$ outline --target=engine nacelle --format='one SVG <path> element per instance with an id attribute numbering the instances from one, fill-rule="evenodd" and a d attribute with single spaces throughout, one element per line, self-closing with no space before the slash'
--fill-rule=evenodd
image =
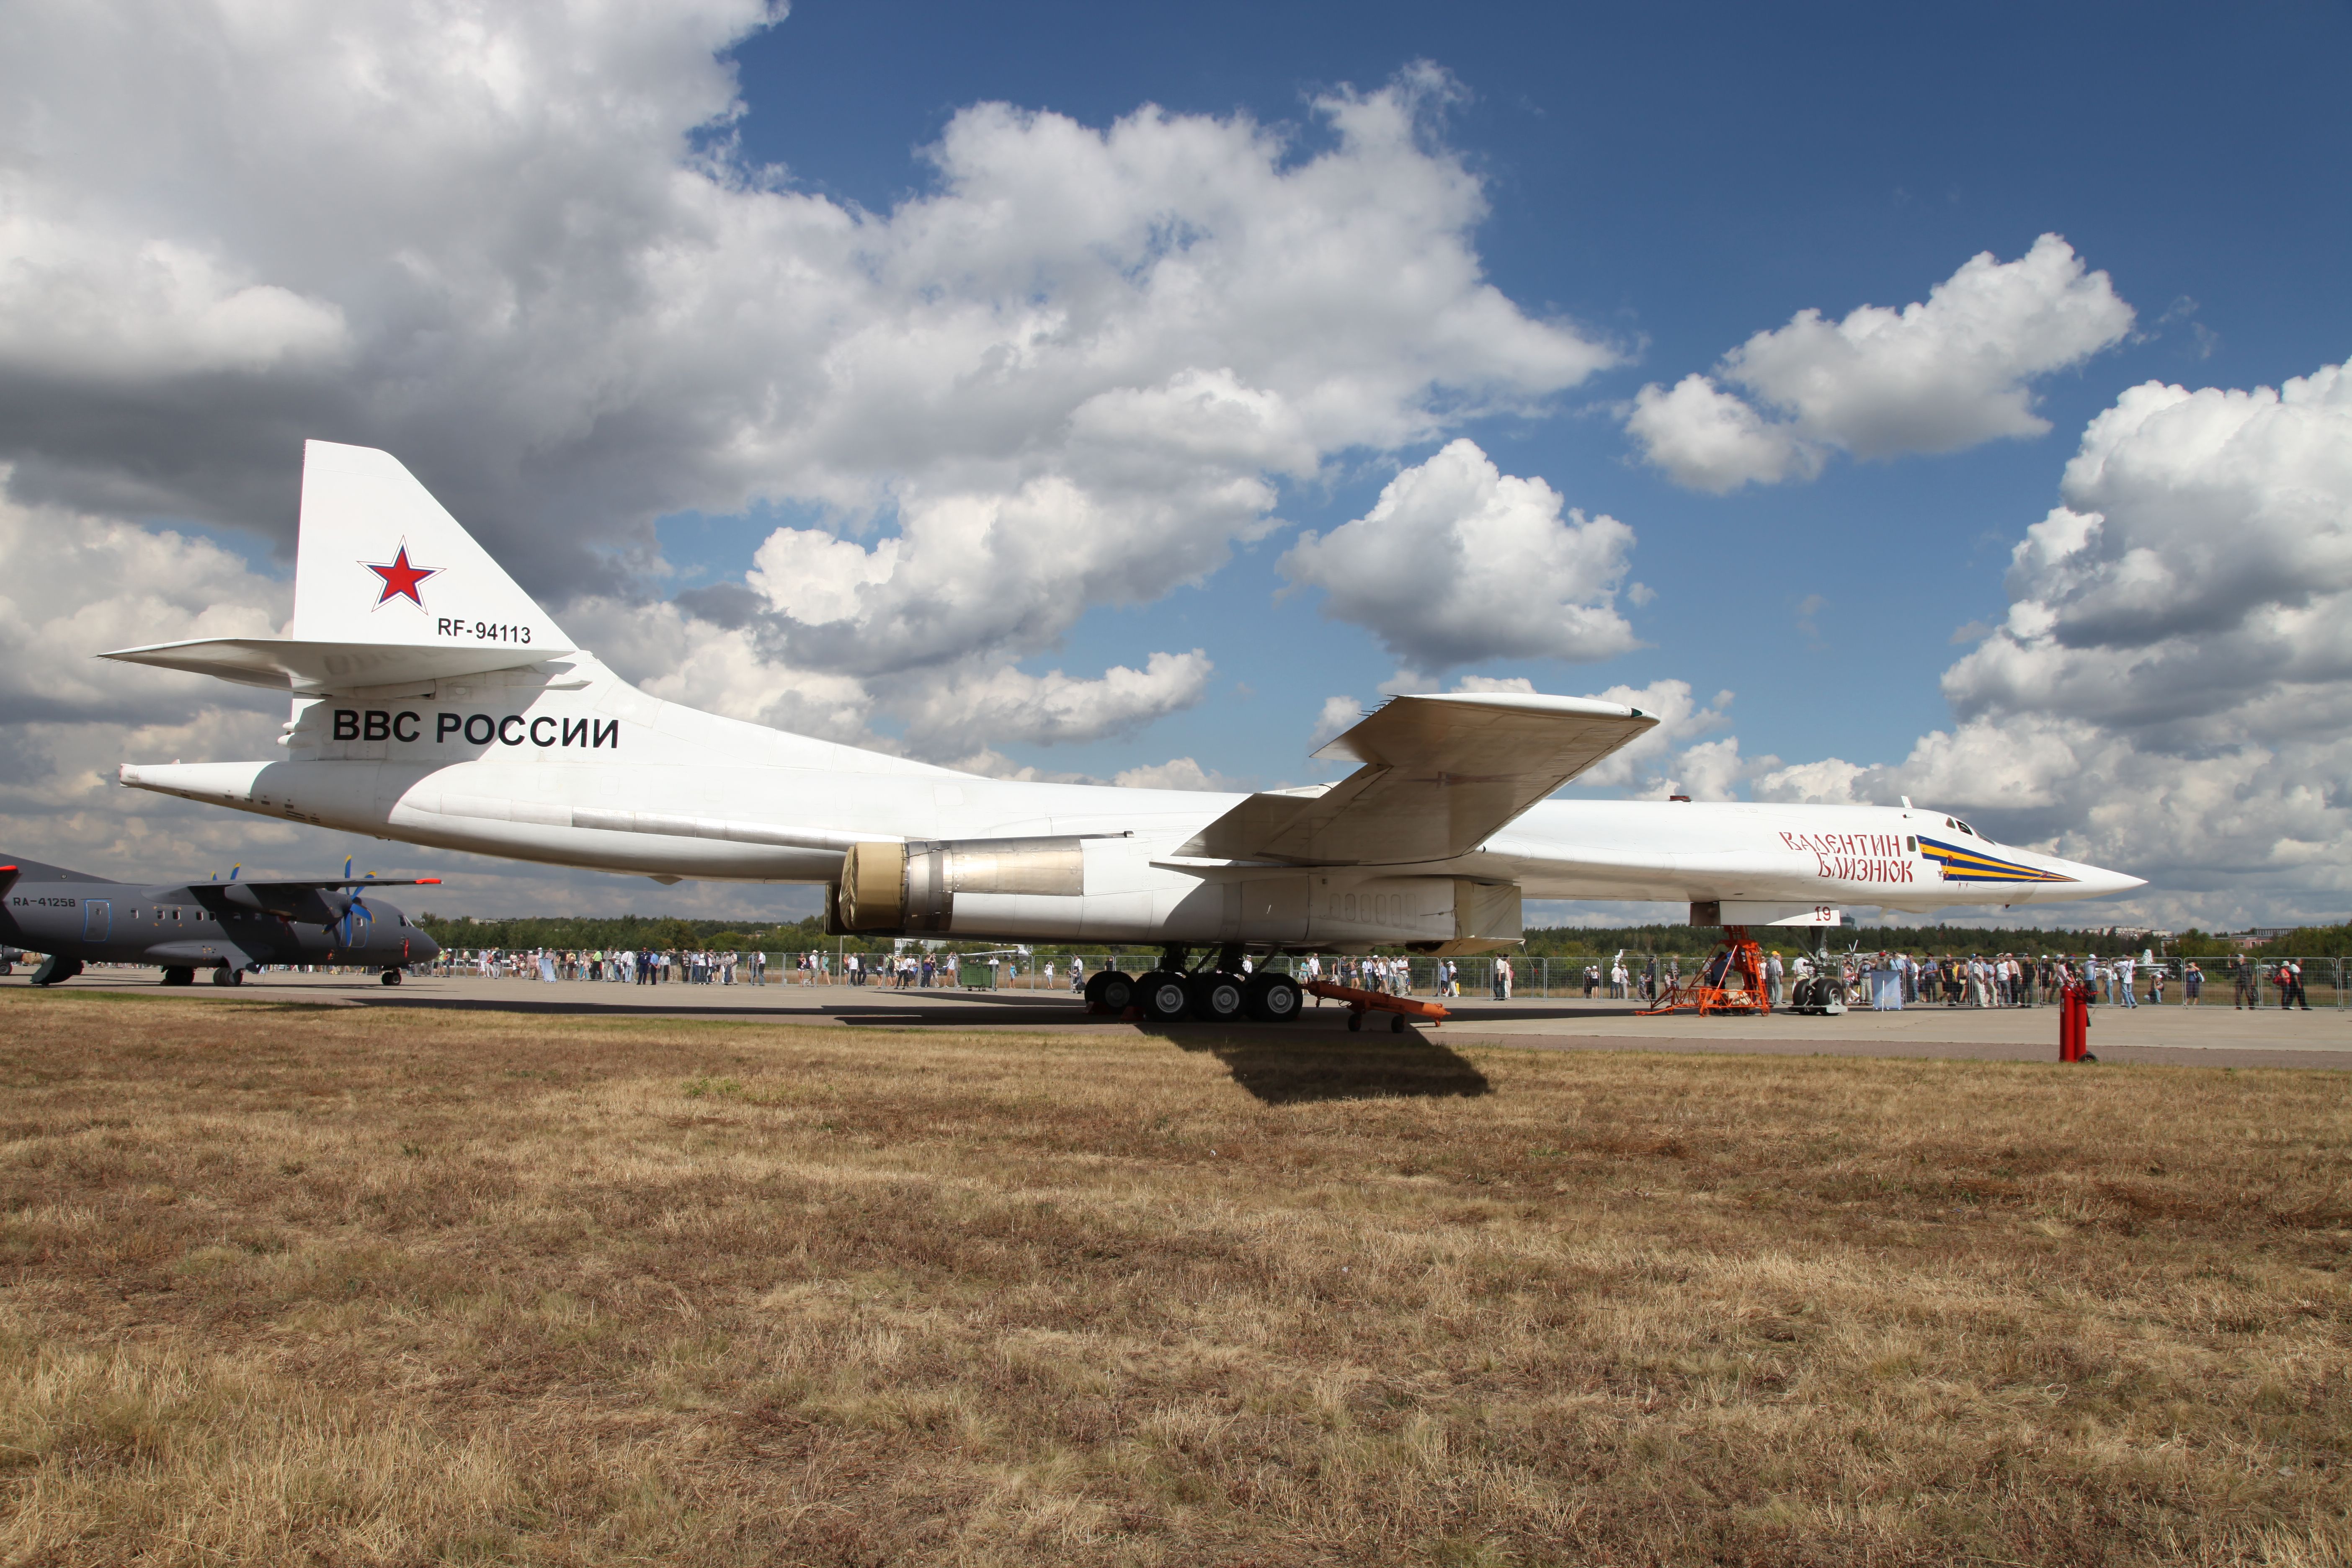
<path id="1" fill-rule="evenodd" d="M 1070 837 L 899 843 L 868 841 L 853 846 L 845 855 L 838 902 L 839 923 L 850 932 L 944 933 L 954 931 L 955 899 L 959 893 L 1081 899 L 1085 891 L 1084 838 Z"/>
<path id="2" fill-rule="evenodd" d="M 1514 946 L 1522 932 L 1517 885 L 1450 877 L 1385 875 L 1375 869 L 1168 864 L 1166 846 L 1121 836 L 859 843 L 845 854 L 839 886 L 829 901 L 830 923 L 849 933 L 944 935 L 1051 942 L 1240 943 L 1298 949 L 1362 950 L 1380 945 L 1451 955 Z"/>

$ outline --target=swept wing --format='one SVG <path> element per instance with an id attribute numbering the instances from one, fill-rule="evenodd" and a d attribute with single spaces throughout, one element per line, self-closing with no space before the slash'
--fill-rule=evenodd
<path id="1" fill-rule="evenodd" d="M 1181 857 L 1308 865 L 1402 864 L 1446 859 L 1467 853 L 1535 804 L 1659 722 L 1638 709 L 1595 700 L 1515 693 L 1396 697 L 1315 753 L 1318 758 L 1357 761 L 1359 770 L 1321 794 L 1263 793 L 1248 796 L 1180 848 Z"/>

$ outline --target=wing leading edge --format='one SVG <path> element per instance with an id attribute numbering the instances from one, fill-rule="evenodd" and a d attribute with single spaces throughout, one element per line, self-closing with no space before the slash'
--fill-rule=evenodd
<path id="1" fill-rule="evenodd" d="M 1535 804 L 1659 722 L 1638 709 L 1591 700 L 1511 692 L 1396 697 L 1315 753 L 1318 758 L 1357 761 L 1361 767 L 1318 795 L 1265 793 L 1247 797 L 1181 847 L 1179 856 L 1313 865 L 1398 864 L 1447 859 L 1467 853 Z"/>

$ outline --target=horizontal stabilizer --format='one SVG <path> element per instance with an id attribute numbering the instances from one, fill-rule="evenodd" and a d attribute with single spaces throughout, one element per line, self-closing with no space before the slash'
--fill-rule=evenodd
<path id="1" fill-rule="evenodd" d="M 311 696 L 362 689 L 423 685 L 441 679 L 520 668 L 578 651 L 556 625 L 395 458 L 375 449 L 311 440 L 306 446 L 295 579 L 295 600 L 290 638 L 223 638 L 138 647 L 103 654 L 108 658 L 207 675 L 236 683 Z"/>
<path id="2" fill-rule="evenodd" d="M 1180 856 L 1331 865 L 1436 861 L 1468 853 L 1533 805 L 1659 722 L 1640 710 L 1594 700 L 1510 692 L 1396 697 L 1317 752 L 1318 758 L 1355 760 L 1364 765 L 1319 796 L 1269 792 L 1248 796 L 1175 852 Z"/>
<path id="3" fill-rule="evenodd" d="M 152 645 L 103 653 L 106 658 L 212 676 L 236 683 L 310 695 L 359 689 L 426 683 L 445 678 L 520 668 L 576 651 L 568 647 L 320 642 L 269 638 L 223 638 Z"/>

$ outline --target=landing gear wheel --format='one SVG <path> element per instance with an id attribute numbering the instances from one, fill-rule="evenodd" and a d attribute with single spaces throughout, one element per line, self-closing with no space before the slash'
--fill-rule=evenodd
<path id="1" fill-rule="evenodd" d="M 1363 1026 L 1363 1012 L 1352 1009 L 1349 1015 L 1347 1027 L 1350 1032 L 1360 1032 Z"/>
<path id="2" fill-rule="evenodd" d="M 242 983 L 243 976 L 241 972 L 226 965 L 214 969 L 210 983 L 216 986 L 236 986 Z"/>
<path id="3" fill-rule="evenodd" d="M 186 986 L 194 984 L 194 969 L 188 966 L 166 966 L 162 973 L 162 984 L 168 986 Z"/>
<path id="4" fill-rule="evenodd" d="M 1156 970 L 1143 975 L 1136 984 L 1134 1005 L 1139 1006 L 1147 1018 L 1156 1022 L 1174 1022 L 1184 1018 L 1191 1006 L 1191 989 L 1186 976 L 1171 971 Z"/>
<path id="5" fill-rule="evenodd" d="M 397 969 L 387 969 L 382 973 L 381 984 L 386 986 L 399 986 L 403 982 L 403 972 Z"/>
<path id="6" fill-rule="evenodd" d="M 1303 1006 L 1303 994 L 1297 984 L 1286 974 L 1263 972 L 1253 976 L 1244 987 L 1244 1005 L 1250 1017 L 1263 1023 L 1286 1023 L 1297 1019 Z"/>
<path id="7" fill-rule="evenodd" d="M 1402 1034 L 1407 1030 L 1407 1020 L 1402 1014 L 1391 1014 L 1391 1033 Z"/>
<path id="8" fill-rule="evenodd" d="M 1113 970 L 1102 970 L 1088 977 L 1083 994 L 1090 1009 L 1098 1009 L 1115 1016 L 1122 1014 L 1135 1002 L 1137 983 L 1130 975 Z"/>
<path id="9" fill-rule="evenodd" d="M 70 979 L 82 972 L 83 965 L 79 960 L 48 954 L 29 978 L 32 984 L 45 987 L 54 985 Z"/>
<path id="10" fill-rule="evenodd" d="M 1243 1016 L 1246 1003 L 1244 983 L 1239 975 L 1223 972 L 1212 972 L 1193 977 L 1192 986 L 1192 1011 L 1199 1021 L 1213 1023 L 1231 1023 Z"/>

